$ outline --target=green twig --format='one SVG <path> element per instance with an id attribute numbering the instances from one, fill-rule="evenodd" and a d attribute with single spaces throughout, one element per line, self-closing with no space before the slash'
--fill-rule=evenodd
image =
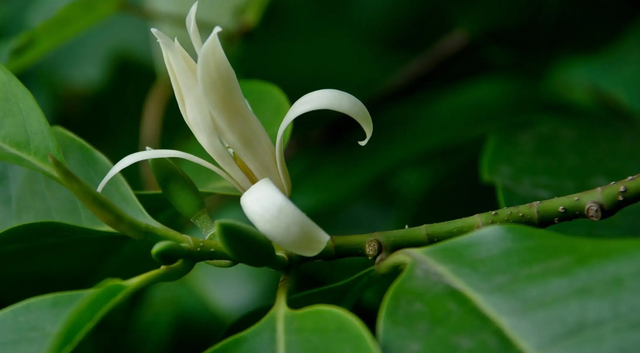
<path id="1" fill-rule="evenodd" d="M 125 283 L 139 288 L 161 282 L 168 282 L 175 281 L 187 275 L 192 270 L 195 265 L 195 262 L 187 260 L 182 260 L 172 265 L 166 265 L 151 271 L 126 280 Z"/>
<path id="2" fill-rule="evenodd" d="M 436 242 L 454 237 L 491 225 L 515 223 L 541 228 L 560 223 L 582 218 L 598 221 L 611 217 L 620 210 L 640 200 L 640 174 L 591 190 L 543 201 L 538 201 L 523 205 L 505 208 L 455 220 L 398 230 L 346 236 L 333 236 L 325 249 L 318 255 L 307 260 L 327 260 L 348 257 L 357 257 L 382 258 L 399 249 L 425 246 Z"/>
<path id="3" fill-rule="evenodd" d="M 455 220 L 398 230 L 346 236 L 333 236 L 323 251 L 314 257 L 306 258 L 302 257 L 295 263 L 317 260 L 328 260 L 350 257 L 368 257 L 380 260 L 395 251 L 405 248 L 420 247 L 467 233 L 486 226 L 513 223 L 522 224 L 540 228 L 581 218 L 597 221 L 611 217 L 620 210 L 640 200 L 640 174 L 591 190 L 552 199 L 497 210 Z M 238 225 L 222 223 L 211 232 L 209 223 L 195 222 L 208 239 L 202 239 L 185 235 L 160 225 L 154 226 L 132 218 L 70 171 L 65 165 L 54 158 L 50 157 L 53 166 L 61 180 L 78 199 L 105 223 L 120 232 L 134 238 L 148 240 L 157 244 L 154 255 L 161 263 L 169 264 L 182 259 L 196 262 L 223 260 L 224 264 L 239 262 L 248 263 L 257 262 L 253 266 L 266 266 L 279 271 L 288 268 L 290 259 L 280 256 L 273 256 L 271 248 L 260 242 L 253 244 L 261 249 L 260 260 L 245 261 L 241 253 L 245 245 L 256 242 L 255 230 L 249 231 Z M 255 255 L 259 252 L 254 249 L 246 253 Z M 231 241 L 241 237 L 240 245 Z"/>

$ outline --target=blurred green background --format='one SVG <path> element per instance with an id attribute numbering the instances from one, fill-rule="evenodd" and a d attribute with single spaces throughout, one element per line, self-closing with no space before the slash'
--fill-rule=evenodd
<path id="1" fill-rule="evenodd" d="M 585 190 L 640 172 L 640 15 L 629 1 L 515 1 L 255 0 L 201 0 L 198 18 L 203 34 L 216 25 L 224 26 L 223 45 L 239 77 L 266 80 L 280 86 L 292 102 L 307 92 L 324 88 L 342 89 L 364 101 L 374 120 L 374 136 L 365 148 L 357 145 L 363 134 L 352 120 L 331 112 L 312 112 L 297 121 L 286 153 L 293 184 L 292 200 L 330 234 L 350 234 L 394 229 L 453 219 L 493 209 Z M 15 62 L 23 47 L 33 45 L 20 34 L 37 28 L 75 0 L 1 0 L 0 5 L 0 57 L 32 92 L 52 125 L 61 125 L 88 141 L 114 162 L 146 146 L 185 149 L 194 141 L 179 112 L 149 28 L 154 26 L 188 44 L 183 22 L 192 0 L 105 1 L 116 4 L 118 9 L 93 26 L 87 15 L 88 29 L 65 39 L 30 62 Z M 178 283 L 158 285 L 143 291 L 108 316 L 82 345 L 78 351 L 109 351 L 114 349 L 141 352 L 201 351 L 223 337 L 230 324 L 245 314 L 272 301 L 278 278 L 274 272 L 243 267 L 218 269 L 202 266 Z M 640 229 L 637 205 L 599 224 L 578 221 L 553 227 L 567 234 L 598 236 L 638 236 Z M 307 269 L 310 286 L 333 282 L 372 264 L 365 260 L 344 260 Z M 193 232 L 189 224 L 156 195 L 143 194 L 141 200 L 158 220 L 177 229 Z M 360 298 L 355 311 L 372 327 L 377 307 L 388 283 L 380 283 Z M 236 197 L 211 196 L 208 200 L 214 218 L 243 218 Z M 135 190 L 154 188 L 144 166 L 128 168 L 123 174 Z M 63 33 L 66 23 L 55 23 L 43 34 Z M 191 169 L 194 179 L 208 178 L 207 170 Z"/>

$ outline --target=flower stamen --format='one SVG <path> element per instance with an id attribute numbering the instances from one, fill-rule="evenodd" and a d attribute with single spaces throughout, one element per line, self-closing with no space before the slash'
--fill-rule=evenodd
<path id="1" fill-rule="evenodd" d="M 233 150 L 233 149 L 228 146 L 226 148 L 232 157 L 234 161 L 239 168 L 247 177 L 251 183 L 252 184 L 256 184 L 259 180 L 246 164 Z"/>

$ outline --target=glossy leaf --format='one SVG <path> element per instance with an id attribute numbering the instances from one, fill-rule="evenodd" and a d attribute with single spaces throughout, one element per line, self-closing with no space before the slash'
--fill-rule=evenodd
<path id="1" fill-rule="evenodd" d="M 50 130 L 49 125 L 33 96 L 15 76 L 0 64 L 0 120 L 2 124 L 0 131 L 0 160 L 12 163 L 44 173 L 51 178 L 55 178 L 55 174 L 50 166 L 47 155 L 51 154 L 57 158 L 62 159 L 61 155 L 55 140 Z"/>
<path id="2" fill-rule="evenodd" d="M 401 251 L 385 261 L 407 264 L 405 270 L 388 291 L 379 316 L 377 331 L 383 352 L 543 352 L 548 353 L 571 352 L 633 352 L 640 343 L 637 327 L 640 323 L 640 304 L 634 295 L 640 290 L 640 241 L 636 239 L 608 240 L 565 236 L 557 233 L 520 226 L 493 226 L 439 245 L 418 249 Z"/>
<path id="3" fill-rule="evenodd" d="M 637 137 L 637 126 L 613 121 L 599 125 L 597 129 L 592 128 L 594 122 L 584 121 L 579 125 L 574 121 L 565 118 L 565 123 L 544 124 L 535 128 L 501 132 L 493 134 L 484 150 L 481 171 L 484 179 L 497 185 L 499 198 L 502 206 L 512 206 L 555 197 L 591 189 L 637 174 L 640 169 L 640 141 Z M 640 225 L 636 220 L 640 205 L 634 205 L 623 210 L 614 217 L 595 223 L 584 219 L 553 226 L 553 230 L 579 235 L 618 236 L 637 236 L 640 232 Z M 538 117 L 538 121 L 543 121 L 544 117 Z"/>
<path id="4" fill-rule="evenodd" d="M 7 190 L 0 199 L 0 230 L 31 222 L 50 221 L 56 221 L 98 230 L 110 231 L 110 228 L 100 221 L 92 214 L 64 187 L 39 173 L 18 166 L 0 162 L 0 185 L 3 190 Z M 62 150 L 68 167 L 81 178 L 91 185 L 97 185 L 112 165 L 102 154 L 95 150 L 85 142 L 69 132 L 59 127 L 53 127 L 52 130 Z M 122 176 L 116 176 L 104 190 L 104 194 L 127 213 L 140 220 L 152 224 L 157 224 L 144 210 Z"/>
<path id="5" fill-rule="evenodd" d="M 378 279 L 378 275 L 374 268 L 371 267 L 345 280 L 326 286 L 294 294 L 289 298 L 288 303 L 292 308 L 302 308 L 309 305 L 322 303 L 323 304 L 330 304 L 350 309 L 362 293 L 371 285 L 374 280 Z"/>
<path id="6" fill-rule="evenodd" d="M 0 277 L 3 288 L 0 292 L 0 307 L 37 295 L 59 291 L 79 289 L 90 287 L 109 277 L 129 278 L 158 266 L 150 257 L 151 245 L 108 231 L 99 231 L 57 222 L 36 222 L 13 227 L 0 233 Z"/>
<path id="7" fill-rule="evenodd" d="M 281 89 L 275 85 L 264 81 L 254 80 L 241 80 L 240 85 L 244 95 L 252 110 L 265 128 L 271 139 L 274 143 L 281 122 L 288 110 L 290 106 L 289 100 Z M 235 195 L 239 195 L 238 191 L 221 177 L 204 168 L 189 162 L 181 160 L 176 160 L 175 163 L 191 177 L 202 192 Z M 212 158 L 206 153 L 193 136 L 175 148 L 190 153 L 213 162 Z M 285 132 L 284 143 L 286 144 L 290 136 L 293 125 L 292 123 Z"/>
<path id="8" fill-rule="evenodd" d="M 80 33 L 116 12 L 123 3 L 122 0 L 73 0 L 68 2 L 49 18 L 45 19 L 34 28 L 23 33 L 14 39 L 10 48 L 6 65 L 12 72 L 19 72 L 27 68 L 41 58 Z"/>
<path id="9" fill-rule="evenodd" d="M 358 318 L 349 312 L 341 308 L 324 305 L 311 306 L 300 310 L 292 310 L 286 307 L 285 302 L 278 301 L 272 310 L 259 322 L 247 330 L 231 337 L 210 349 L 206 353 L 239 352 L 249 352 L 258 351 L 266 353 L 273 352 L 360 352 L 379 352 L 378 346 L 370 332 Z"/>
<path id="10" fill-rule="evenodd" d="M 33 298 L 4 309 L 0 311 L 0 348 L 3 352 L 12 353 L 70 352 L 90 329 L 116 304 L 137 288 L 120 281 L 113 281 L 97 289 L 52 294 Z"/>
<path id="11" fill-rule="evenodd" d="M 0 273 L 0 278 L 7 287 L 0 294 L 0 305 L 5 305 L 30 296 L 58 290 L 65 290 L 90 287 L 108 276 L 129 277 L 145 271 L 154 266 L 149 254 L 150 248 L 148 244 L 141 243 L 118 234 L 95 217 L 63 186 L 39 173 L 16 165 L 0 163 L 0 219 L 0 263 L 6 269 Z M 83 179 L 92 185 L 97 185 L 112 165 L 105 157 L 76 136 L 61 128 L 53 127 L 53 132 L 63 152 L 67 165 Z M 147 215 L 122 177 L 117 175 L 103 193 L 129 214 L 140 220 L 154 224 L 154 220 Z M 25 282 L 24 277 L 34 280 Z"/>

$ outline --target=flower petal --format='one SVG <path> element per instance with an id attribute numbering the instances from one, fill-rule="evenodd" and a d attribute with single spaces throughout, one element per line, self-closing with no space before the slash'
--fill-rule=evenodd
<path id="1" fill-rule="evenodd" d="M 202 42 L 199 30 L 198 29 L 196 21 L 196 15 L 198 4 L 197 0 L 192 6 L 186 18 L 186 26 L 191 40 L 195 50 L 198 55 L 199 55 L 202 46 Z"/>
<path id="2" fill-rule="evenodd" d="M 160 45 L 164 60 L 174 91 L 181 113 L 186 120 L 186 113 L 184 99 L 181 89 L 168 53 L 172 50 L 173 46 L 172 42 L 164 33 L 159 30 L 155 28 L 151 28 L 152 34 L 157 38 Z"/>
<path id="3" fill-rule="evenodd" d="M 289 195 L 291 191 L 291 186 L 289 174 L 285 163 L 284 156 L 283 137 L 286 129 L 290 123 L 299 116 L 305 113 L 316 110 L 333 110 L 348 115 L 358 122 L 365 132 L 366 138 L 358 143 L 362 146 L 366 145 L 372 134 L 373 126 L 372 120 L 368 111 L 362 102 L 352 95 L 345 92 L 333 89 L 324 89 L 311 92 L 303 96 L 294 103 L 289 110 L 280 125 L 276 141 L 276 151 L 277 163 L 282 182 L 286 189 L 285 193 Z"/>
<path id="4" fill-rule="evenodd" d="M 125 157 L 115 164 L 103 179 L 97 189 L 100 193 L 110 179 L 127 167 L 138 162 L 151 159 L 164 158 L 178 158 L 185 159 L 209 169 L 221 176 L 235 187 L 241 192 L 246 191 L 237 182 L 221 169 L 210 163 L 198 157 L 181 151 L 173 150 L 148 150 L 146 151 L 136 152 Z"/>
<path id="5" fill-rule="evenodd" d="M 241 196 L 240 202 L 245 214 L 257 229 L 273 242 L 285 249 L 300 255 L 311 257 L 321 252 L 331 237 L 299 209 L 274 185 L 270 179 L 265 178 L 256 183 Z"/>
<path id="6" fill-rule="evenodd" d="M 218 38 L 221 27 L 216 27 L 201 49 L 198 62 L 198 82 L 206 98 L 208 108 L 215 118 L 214 123 L 216 130 L 220 136 L 235 152 L 239 156 L 258 179 L 269 178 L 282 190 L 284 190 L 277 167 L 275 156 L 275 148 L 263 126 L 248 106 L 241 91 L 236 75 L 225 54 Z"/>
<path id="7" fill-rule="evenodd" d="M 198 141 L 203 147 L 225 171 L 231 175 L 235 181 L 245 189 L 250 187 L 251 183 L 235 162 L 221 143 L 213 124 L 212 119 L 204 101 L 204 97 L 198 87 L 196 79 L 196 64 L 186 51 L 182 48 L 178 42 L 173 42 L 160 31 L 152 29 L 153 34 L 158 38 L 176 97 L 182 114 L 187 124 Z"/>

